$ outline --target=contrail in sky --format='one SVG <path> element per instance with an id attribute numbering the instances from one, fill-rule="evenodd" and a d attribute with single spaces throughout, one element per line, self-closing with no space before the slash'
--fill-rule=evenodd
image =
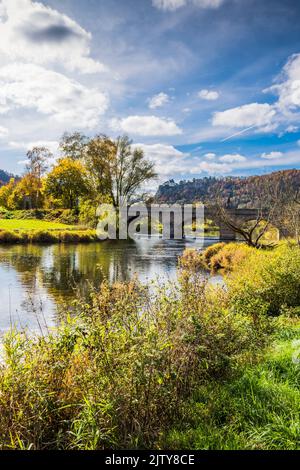
<path id="1" fill-rule="evenodd" d="M 249 127 L 231 135 L 230 136 L 225 138 L 226 139 L 221 140 L 221 142 L 224 142 L 234 137 L 242 134 L 258 126 L 254 125 L 250 127 Z"/>

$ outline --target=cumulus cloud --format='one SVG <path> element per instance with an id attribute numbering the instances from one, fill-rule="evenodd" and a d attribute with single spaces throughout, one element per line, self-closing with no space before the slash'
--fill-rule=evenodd
<path id="1" fill-rule="evenodd" d="M 277 84 L 276 84 L 265 91 L 270 91 L 275 92 L 278 96 L 278 101 L 277 106 L 282 112 L 293 111 L 300 107 L 300 54 L 294 54 L 289 58 L 280 75 L 277 79 Z"/>
<path id="2" fill-rule="evenodd" d="M 211 152 L 207 153 L 203 156 L 208 160 L 214 160 L 216 158 L 216 154 Z"/>
<path id="3" fill-rule="evenodd" d="M 282 71 L 275 81 L 274 85 L 262 91 L 274 93 L 278 98 L 273 104 L 263 103 L 252 103 L 218 112 L 214 113 L 212 121 L 213 126 L 217 126 L 225 128 L 240 129 L 246 128 L 246 129 L 229 137 L 230 138 L 253 128 L 257 131 L 266 132 L 280 128 L 279 136 L 287 133 L 296 132 L 298 129 L 300 101 L 300 53 L 291 55 Z"/>
<path id="4" fill-rule="evenodd" d="M 261 156 L 261 158 L 266 159 L 277 159 L 283 156 L 283 153 L 278 151 L 273 151 L 269 153 L 263 153 Z"/>
<path id="5" fill-rule="evenodd" d="M 147 101 L 149 101 L 149 108 L 152 109 L 160 108 L 161 107 L 168 103 L 169 103 L 170 99 L 168 95 L 165 93 L 162 92 L 155 95 Z"/>
<path id="6" fill-rule="evenodd" d="M 219 160 L 222 162 L 228 163 L 243 162 L 247 160 L 246 157 L 243 156 L 239 154 L 227 154 L 225 155 L 220 157 Z"/>
<path id="7" fill-rule="evenodd" d="M 219 97 L 219 92 L 205 89 L 203 89 L 198 93 L 198 97 L 204 100 L 210 101 L 217 100 Z"/>
<path id="8" fill-rule="evenodd" d="M 40 66 L 20 63 L 14 63 L 0 68 L 0 115 L 8 113 L 21 108 L 29 110 L 33 110 L 41 114 L 50 116 L 57 122 L 65 126 L 74 126 L 78 128 L 94 128 L 99 124 L 99 120 L 101 116 L 106 110 L 108 106 L 108 97 L 97 89 L 91 89 L 86 87 L 74 80 L 72 80 L 61 74 L 53 71 L 48 70 Z"/>
<path id="9" fill-rule="evenodd" d="M 201 173 L 203 172 L 214 175 L 219 175 L 228 174 L 232 172 L 232 167 L 225 163 L 201 161 L 199 164 L 194 166 L 192 171 L 195 173 Z"/>
<path id="10" fill-rule="evenodd" d="M 147 136 L 173 136 L 182 134 L 182 130 L 178 127 L 174 121 L 170 119 L 165 119 L 154 116 L 143 116 L 133 115 L 126 118 L 120 119 L 113 119 L 111 122 L 111 126 L 113 130 L 117 131 L 121 131 L 130 134 L 134 135 Z"/>
<path id="11" fill-rule="evenodd" d="M 17 149 L 21 149 L 25 151 L 31 150 L 32 148 L 37 147 L 44 147 L 48 148 L 51 152 L 51 153 L 55 154 L 58 152 L 59 146 L 59 142 L 57 141 L 41 140 L 37 141 L 25 142 L 17 142 L 13 141 L 9 142 L 9 146 L 12 148 Z"/>
<path id="12" fill-rule="evenodd" d="M 187 169 L 189 164 L 187 159 L 189 155 L 177 150 L 174 146 L 160 143 L 156 144 L 147 144 L 142 143 L 138 144 L 134 144 L 133 148 L 141 148 L 144 152 L 146 157 L 150 160 L 154 162 L 157 171 L 160 176 L 166 179 L 169 176 L 179 174 L 182 172 L 184 167 Z"/>
<path id="13" fill-rule="evenodd" d="M 268 128 L 273 125 L 272 120 L 276 113 L 274 107 L 267 103 L 262 104 L 256 103 L 242 105 L 235 108 L 227 109 L 226 111 L 216 112 L 213 117 L 213 126 L 222 126 L 232 128 L 239 128 L 252 126 L 257 127 L 264 128 Z"/>
<path id="14" fill-rule="evenodd" d="M 20 60 L 38 64 L 59 63 L 69 70 L 77 70 L 83 73 L 91 73 L 102 72 L 107 69 L 103 64 L 90 57 L 90 50 L 91 34 L 85 30 L 77 23 L 67 16 L 41 3 L 30 0 L 0 0 L 0 54 L 11 60 Z"/>
<path id="15" fill-rule="evenodd" d="M 161 10 L 166 11 L 174 11 L 184 6 L 189 5 L 194 5 L 200 8 L 213 8 L 211 9 L 217 8 L 223 4 L 225 0 L 152 0 L 153 6 Z"/>
<path id="16" fill-rule="evenodd" d="M 276 114 L 276 111 L 272 105 L 265 103 L 263 104 L 255 103 L 245 105 L 219 112 L 214 113 L 212 122 L 213 126 L 221 126 L 229 128 L 233 128 L 256 127 L 266 131 L 273 129 L 276 125 L 273 121 Z"/>

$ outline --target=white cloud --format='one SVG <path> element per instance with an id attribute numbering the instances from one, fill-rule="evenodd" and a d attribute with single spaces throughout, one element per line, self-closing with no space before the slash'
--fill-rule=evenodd
<path id="1" fill-rule="evenodd" d="M 192 169 L 193 173 L 200 173 L 205 172 L 205 173 L 222 175 L 225 174 L 232 172 L 232 167 L 228 165 L 225 163 L 212 162 L 208 162 L 202 161 Z"/>
<path id="2" fill-rule="evenodd" d="M 220 161 L 225 163 L 229 163 L 244 162 L 247 160 L 246 157 L 243 156 L 239 154 L 227 154 L 225 155 L 220 157 L 219 160 Z"/>
<path id="3" fill-rule="evenodd" d="M 122 131 L 131 135 L 150 136 L 173 136 L 182 134 L 182 130 L 178 127 L 174 121 L 170 119 L 165 119 L 159 118 L 155 116 L 139 116 L 135 115 L 133 116 L 129 116 L 120 120 L 116 119 L 112 119 L 111 125 L 112 129 L 116 131 Z"/>
<path id="4" fill-rule="evenodd" d="M 219 97 L 219 93 L 216 91 L 209 90 L 205 89 L 203 89 L 198 93 L 198 97 L 204 100 L 210 101 L 217 100 Z"/>
<path id="5" fill-rule="evenodd" d="M 213 126 L 219 126 L 224 128 L 243 129 L 241 133 L 249 130 L 253 128 L 257 131 L 264 132 L 272 131 L 280 127 L 280 137 L 286 133 L 296 132 L 298 129 L 300 101 L 300 54 L 294 54 L 289 58 L 280 75 L 277 77 L 275 85 L 262 91 L 267 92 L 271 92 L 277 95 L 278 99 L 274 104 L 262 103 L 252 103 L 218 112 L 213 115 L 212 122 Z M 236 133 L 229 137 L 230 138 L 240 134 Z"/>
<path id="6" fill-rule="evenodd" d="M 269 153 L 263 153 L 261 156 L 261 158 L 266 159 L 277 159 L 283 156 L 283 152 L 273 151 Z"/>
<path id="7" fill-rule="evenodd" d="M 289 125 L 285 130 L 286 133 L 294 133 L 298 131 L 299 129 L 299 127 L 294 125 Z"/>
<path id="8" fill-rule="evenodd" d="M 216 158 L 216 154 L 211 152 L 204 155 L 204 157 L 208 160 L 214 160 Z"/>
<path id="9" fill-rule="evenodd" d="M 0 54 L 11 60 L 20 60 L 38 64 L 59 63 L 69 70 L 78 70 L 83 73 L 91 73 L 102 72 L 107 69 L 104 65 L 90 57 L 90 44 L 92 36 L 77 23 L 67 16 L 41 3 L 28 0 L 0 0 Z"/>
<path id="10" fill-rule="evenodd" d="M 278 102 L 277 104 L 280 110 L 285 113 L 289 111 L 293 111 L 300 107 L 300 54 L 294 54 L 289 58 L 280 75 L 277 80 L 278 83 L 265 91 L 274 91 L 278 96 Z"/>
<path id="11" fill-rule="evenodd" d="M 187 158 L 190 154 L 185 154 L 177 149 L 171 145 L 163 144 L 162 143 L 156 144 L 142 144 L 134 144 L 133 147 L 136 148 L 141 148 L 144 152 L 146 157 L 151 161 L 155 163 L 156 169 L 160 176 L 166 178 L 171 175 L 180 174 L 183 170 L 184 167 L 188 168 L 188 163 Z"/>
<path id="12" fill-rule="evenodd" d="M 9 142 L 9 146 L 12 148 L 17 149 L 21 149 L 25 151 L 31 150 L 32 148 L 37 147 L 45 147 L 49 149 L 53 154 L 57 154 L 59 147 L 59 143 L 58 141 L 54 141 L 40 140 L 41 141 L 23 142 L 17 142 L 13 141 Z"/>
<path id="13" fill-rule="evenodd" d="M 152 109 L 160 108 L 161 107 L 168 103 L 169 103 L 170 99 L 168 95 L 162 92 L 158 94 L 149 99 L 149 108 Z"/>
<path id="14" fill-rule="evenodd" d="M 67 126 L 74 126 L 78 128 L 94 128 L 99 124 L 99 120 L 102 114 L 107 110 L 108 104 L 108 100 L 107 96 L 98 90 L 85 87 L 76 81 L 72 80 L 61 74 L 36 65 L 16 63 L 0 68 L 0 115 L 5 114 L 17 109 L 22 109 L 33 110 L 41 114 L 50 116 L 57 122 Z"/>
<path id="15" fill-rule="evenodd" d="M 152 3 L 156 8 L 167 11 L 172 11 L 176 10 L 181 7 L 186 5 L 187 1 L 185 0 L 152 0 Z"/>
<path id="16" fill-rule="evenodd" d="M 214 113 L 212 122 L 214 126 L 221 126 L 229 128 L 233 128 L 256 127 L 262 130 L 271 130 L 275 124 L 273 120 L 276 113 L 274 107 L 266 103 L 262 104 L 256 103 L 249 104 L 219 112 Z"/>
<path id="17" fill-rule="evenodd" d="M 174 11 L 184 6 L 191 4 L 201 8 L 217 8 L 223 4 L 225 0 L 152 0 L 152 5 L 161 10 L 168 11 Z"/>
<path id="18" fill-rule="evenodd" d="M 9 133 L 8 129 L 2 126 L 0 126 L 0 139 L 2 139 L 6 137 L 7 137 L 8 133 Z"/>

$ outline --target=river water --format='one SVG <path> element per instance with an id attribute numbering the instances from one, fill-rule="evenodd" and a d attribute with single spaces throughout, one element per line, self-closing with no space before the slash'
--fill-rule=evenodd
<path id="1" fill-rule="evenodd" d="M 164 240 L 160 238 L 141 238 L 134 241 L 111 241 L 96 243 L 71 245 L 67 244 L 46 246 L 42 245 L 13 245 L 0 247 L 0 333 L 2 334 L 13 325 L 19 328 L 27 327 L 31 331 L 39 330 L 41 324 L 51 326 L 58 323 L 57 306 L 62 301 L 70 302 L 77 294 L 84 295 L 88 293 L 89 285 L 98 286 L 105 276 L 110 282 L 129 280 L 135 275 L 144 283 L 155 280 L 161 283 L 170 280 L 175 282 L 176 278 L 178 258 L 187 246 L 202 249 L 217 241 L 212 239 L 198 240 Z"/>

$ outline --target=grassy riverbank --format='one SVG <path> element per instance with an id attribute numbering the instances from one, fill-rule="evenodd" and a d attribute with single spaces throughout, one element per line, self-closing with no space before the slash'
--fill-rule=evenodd
<path id="1" fill-rule="evenodd" d="M 127 448 L 272 449 L 294 449 L 300 447 L 299 411 L 299 380 L 300 302 L 300 250 L 296 246 L 284 244 L 278 248 L 268 251 L 249 249 L 246 256 L 227 272 L 227 289 L 209 284 L 198 271 L 194 263 L 185 261 L 180 273 L 178 286 L 167 285 L 150 292 L 135 281 L 110 287 L 104 282 L 99 290 L 91 292 L 90 300 L 62 307 L 63 324 L 47 336 L 33 337 L 23 333 L 12 332 L 5 338 L 3 362 L 0 375 L 0 445 L 2 449 L 80 449 Z"/>
<path id="2" fill-rule="evenodd" d="M 42 243 L 68 243 L 91 242 L 98 241 L 96 231 L 75 225 L 69 225 L 64 223 L 53 221 L 49 221 L 37 219 L 16 219 L 0 219 L 0 244 L 13 244 Z"/>
<path id="3" fill-rule="evenodd" d="M 22 231 L 20 232 L 26 231 L 41 230 L 45 231 L 66 230 L 75 230 L 79 228 L 74 225 L 68 225 L 63 223 L 53 222 L 43 220 L 33 219 L 22 219 L 24 220 L 16 219 L 0 219 L 0 230 L 13 231 Z"/>
<path id="4" fill-rule="evenodd" d="M 7 231 L 9 230 L 0 230 L 0 244 L 17 244 L 40 243 L 77 243 L 94 242 L 99 241 L 95 230 L 64 230 L 60 229 L 42 230 L 28 230 L 19 231 L 15 230 Z"/>

